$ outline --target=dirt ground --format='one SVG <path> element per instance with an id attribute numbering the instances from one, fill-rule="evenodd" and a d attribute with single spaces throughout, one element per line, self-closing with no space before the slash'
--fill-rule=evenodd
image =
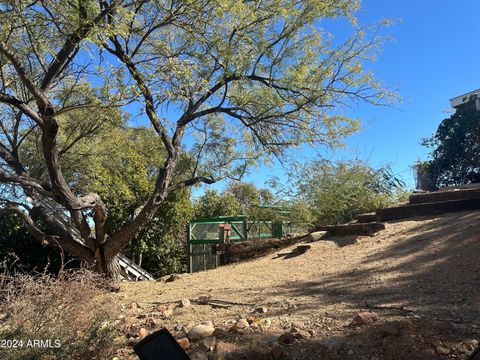
<path id="1" fill-rule="evenodd" d="M 216 329 L 215 336 L 192 343 L 189 349 L 192 359 L 287 359 L 364 359 L 369 360 L 392 359 L 465 359 L 480 339 L 480 212 L 462 212 L 429 219 L 422 218 L 386 223 L 386 229 L 370 237 L 336 238 L 309 243 L 305 251 L 296 251 L 297 244 L 260 258 L 200 273 L 179 275 L 173 282 L 156 281 L 152 282 L 122 283 L 120 292 L 114 295 L 123 306 L 126 319 L 122 330 L 126 343 L 138 341 L 138 333 L 166 327 L 179 339 L 195 325 L 211 321 Z M 351 325 L 352 319 L 361 312 L 373 313 L 364 324 Z M 130 345 L 126 345 L 116 356 L 120 359 L 135 359 Z M 247 319 L 250 326 L 243 329 L 233 326 L 241 318 Z M 185 307 L 177 306 L 182 299 L 189 299 L 192 305 Z"/>

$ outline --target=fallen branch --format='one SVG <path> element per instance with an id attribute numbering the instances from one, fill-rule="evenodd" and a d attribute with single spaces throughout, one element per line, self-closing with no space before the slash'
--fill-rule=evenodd
<path id="1" fill-rule="evenodd" d="M 415 312 L 414 310 L 406 308 L 406 305 L 397 305 L 399 306 L 391 305 L 376 305 L 370 304 L 366 302 L 365 305 L 366 307 L 370 309 L 385 310 L 394 310 L 407 312 L 411 312 L 411 313 Z"/>
<path id="2" fill-rule="evenodd" d="M 198 299 L 192 300 L 193 303 L 201 305 L 209 305 L 213 307 L 223 308 L 227 308 L 233 306 L 255 306 L 255 304 L 236 302 L 225 300 L 221 300 L 204 298 L 200 298 Z"/>

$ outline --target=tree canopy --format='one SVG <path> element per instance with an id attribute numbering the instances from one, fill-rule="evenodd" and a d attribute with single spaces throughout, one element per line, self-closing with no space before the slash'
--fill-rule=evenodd
<path id="1" fill-rule="evenodd" d="M 210 184 L 224 178 L 239 178 L 256 162 L 273 157 L 281 157 L 287 149 L 307 143 L 335 146 L 346 136 L 357 129 L 357 122 L 342 115 L 338 108 L 360 101 L 376 104 L 387 102 L 390 94 L 382 89 L 372 74 L 361 66 L 364 61 L 372 58 L 381 42 L 374 28 L 356 26 L 354 14 L 359 7 L 358 1 L 279 0 L 151 1 L 94 0 L 33 2 L 21 1 L 0 1 L 0 155 L 1 211 L 14 213 L 20 217 L 32 236 L 47 244 L 60 244 L 66 251 L 87 261 L 101 271 L 108 272 L 113 259 L 146 225 L 173 192 L 201 183 Z M 82 187 L 81 183 L 69 180 L 68 157 L 63 155 L 62 137 L 70 134 L 64 118 L 71 116 L 87 118 L 95 114 L 88 128 L 119 139 L 119 152 L 130 152 L 129 143 L 122 140 L 136 135 L 135 125 L 148 123 L 155 135 L 148 150 L 151 157 L 147 167 L 154 179 L 145 201 L 123 218 L 114 229 L 108 227 L 108 205 L 94 186 Z M 346 18 L 352 23 L 352 36 L 339 45 L 320 25 L 325 18 Z M 52 203 L 71 218 L 72 227 L 61 225 L 45 202 Z M 113 127 L 95 129 L 103 121 L 114 124 L 119 117 L 129 124 L 117 133 Z M 39 146 L 23 150 L 31 136 L 38 136 Z M 72 129 L 73 138 L 88 138 L 88 132 Z M 22 154 L 39 162 L 29 167 Z M 86 172 L 80 167 L 73 172 Z"/>
<path id="2" fill-rule="evenodd" d="M 399 201 L 405 193 L 404 183 L 394 175 L 388 166 L 374 168 L 364 161 L 356 160 L 334 162 L 323 159 L 318 159 L 307 163 L 299 167 L 292 174 L 287 186 L 286 194 L 291 198 L 295 212 L 313 227 L 320 225 L 341 224 L 354 220 L 358 214 L 374 211 L 379 208 L 388 206 Z"/>
<path id="3" fill-rule="evenodd" d="M 461 185 L 472 183 L 480 182 L 480 112 L 476 111 L 475 106 L 467 106 L 467 107 L 456 111 L 454 114 L 440 123 L 436 132 L 431 138 L 423 140 L 423 144 L 431 149 L 431 155 L 432 159 L 424 169 L 428 172 L 437 187 L 455 185 Z"/>

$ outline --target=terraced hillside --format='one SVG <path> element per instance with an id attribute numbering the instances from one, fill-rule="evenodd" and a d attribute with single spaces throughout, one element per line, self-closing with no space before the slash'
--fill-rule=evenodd
<path id="1" fill-rule="evenodd" d="M 214 334 L 201 340 L 190 341 L 189 352 L 196 359 L 405 359 L 465 358 L 480 338 L 480 212 L 460 212 L 431 218 L 412 218 L 407 221 L 387 222 L 386 229 L 370 237 L 338 237 L 305 244 L 297 244 L 261 258 L 200 273 L 180 275 L 170 282 L 158 281 L 123 283 L 117 296 L 124 307 L 126 322 L 123 330 L 125 338 L 132 344 L 142 336 L 161 327 L 166 327 L 178 338 L 192 337 L 191 329 L 204 322 L 215 329 Z M 119 359 L 136 358 L 127 344 L 118 354 Z"/>

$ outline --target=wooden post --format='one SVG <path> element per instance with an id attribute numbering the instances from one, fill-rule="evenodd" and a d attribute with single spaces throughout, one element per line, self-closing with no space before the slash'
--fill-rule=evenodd
<path id="1" fill-rule="evenodd" d="M 242 225 L 244 241 L 248 241 L 249 240 L 248 235 L 248 224 L 247 219 L 243 219 Z"/>
<path id="2" fill-rule="evenodd" d="M 191 236 L 191 225 L 189 222 L 187 229 L 187 239 L 188 257 L 188 272 L 190 273 L 194 272 L 193 271 L 192 251 Z"/>

